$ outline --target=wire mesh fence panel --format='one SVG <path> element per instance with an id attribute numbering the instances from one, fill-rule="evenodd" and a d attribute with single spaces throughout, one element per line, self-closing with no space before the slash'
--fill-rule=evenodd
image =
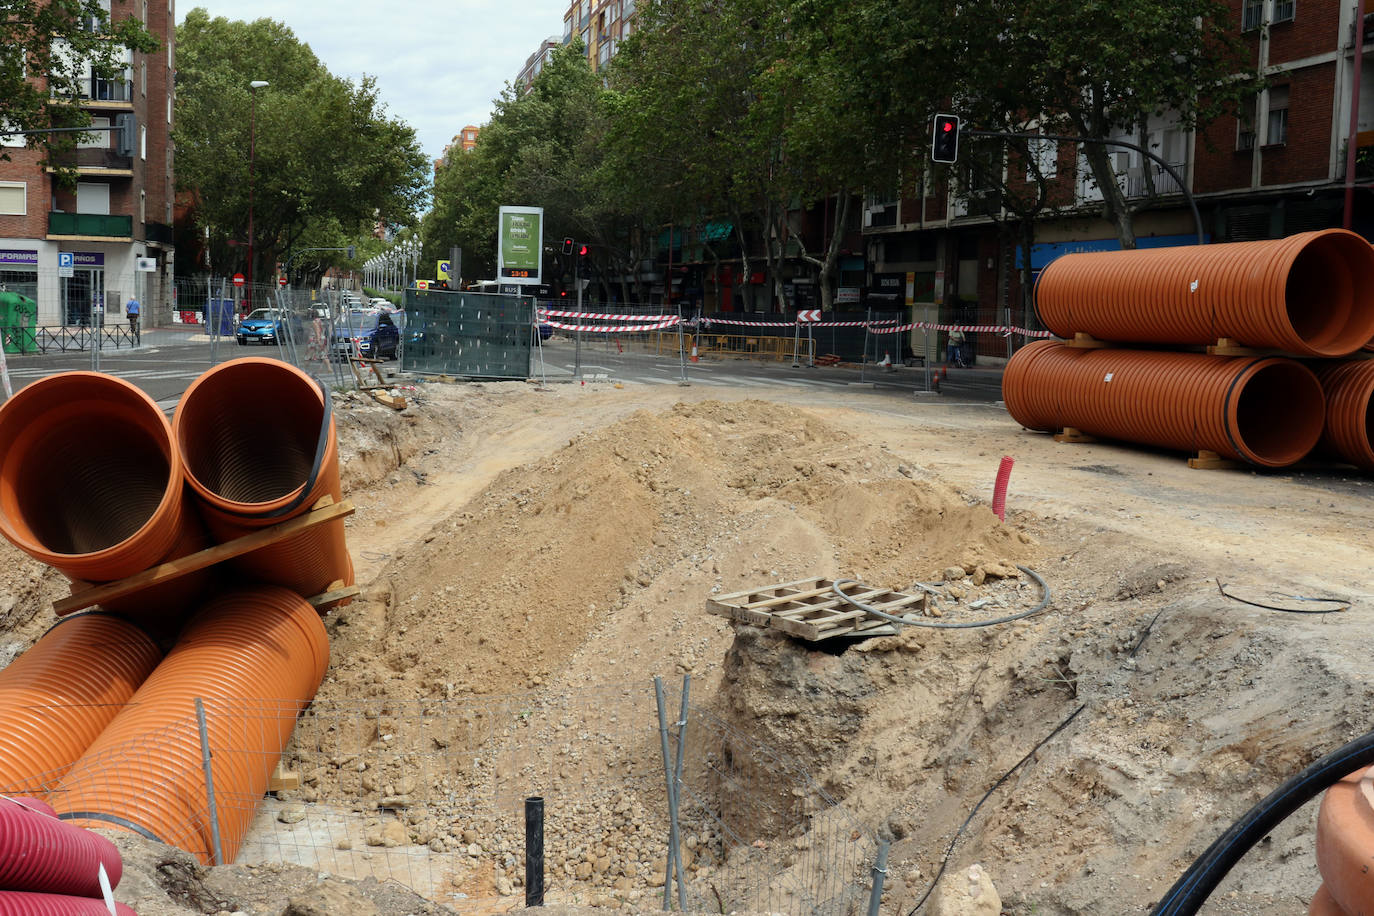
<path id="1" fill-rule="evenodd" d="M 534 375 L 545 380 L 588 379 L 614 380 L 633 377 L 636 381 L 670 383 L 687 380 L 691 338 L 683 327 L 677 306 L 618 304 L 587 306 L 582 312 L 558 299 L 540 303 L 539 348 L 535 355 Z"/>
<path id="2" fill-rule="evenodd" d="M 479 378 L 524 379 L 530 377 L 533 340 L 536 335 L 533 319 L 533 300 L 528 298 L 453 291 L 407 289 L 404 300 L 406 329 L 402 349 L 401 365 L 405 371 Z"/>
<path id="3" fill-rule="evenodd" d="M 691 705 L 683 740 L 683 762 L 679 820 L 686 853 L 688 910 L 719 912 L 742 910 L 796 914 L 851 914 L 863 911 L 871 885 L 871 868 L 877 854 L 877 837 L 815 783 L 800 762 L 762 746 L 708 710 Z"/>

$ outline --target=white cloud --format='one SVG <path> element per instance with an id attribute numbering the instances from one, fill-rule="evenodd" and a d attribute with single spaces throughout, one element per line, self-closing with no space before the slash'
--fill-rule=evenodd
<path id="1" fill-rule="evenodd" d="M 426 154 L 434 160 L 465 124 L 481 126 L 490 119 L 494 101 L 508 81 L 513 81 L 528 58 L 549 36 L 561 36 L 566 0 L 408 0 L 404 2 L 362 4 L 353 0 L 300 0 L 287 4 L 269 0 L 187 0 L 177 8 L 179 24 L 192 8 L 203 8 L 212 16 L 247 21 L 265 17 L 285 23 L 336 76 L 357 81 L 365 74 L 374 76 L 389 114 L 413 127 Z"/>

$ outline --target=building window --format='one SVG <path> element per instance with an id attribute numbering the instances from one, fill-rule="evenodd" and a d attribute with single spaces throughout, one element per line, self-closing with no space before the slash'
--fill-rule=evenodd
<path id="1" fill-rule="evenodd" d="M 1263 8 L 1264 0 L 1243 0 L 1242 9 L 1242 20 L 1241 27 L 1242 31 L 1247 31 L 1258 29 L 1262 23 L 1263 17 Z"/>
<path id="2" fill-rule="evenodd" d="M 1273 8 L 1272 23 L 1280 23 L 1293 21 L 1295 19 L 1296 7 L 1296 0 L 1274 0 Z"/>
<path id="3" fill-rule="evenodd" d="M 1256 146 L 1255 125 L 1255 112 L 1252 107 L 1250 110 L 1242 111 L 1238 117 L 1236 151 L 1250 151 Z M 1255 105 L 1259 104 L 1257 97 Z"/>
<path id="4" fill-rule="evenodd" d="M 110 144 L 111 131 L 107 130 L 101 130 L 86 134 L 81 134 L 77 144 L 78 148 L 108 148 Z M 109 128 L 111 124 L 110 118 L 100 117 L 92 117 L 90 126 Z"/>
<path id="5" fill-rule="evenodd" d="M 141 93 L 145 98 L 147 94 L 147 81 L 148 69 L 146 59 L 141 65 L 140 73 Z"/>
<path id="6" fill-rule="evenodd" d="M 146 197 L 147 198 L 146 190 L 140 190 L 139 215 L 139 219 L 140 223 L 147 223 Z"/>
<path id="7" fill-rule="evenodd" d="M 635 8 L 635 0 L 623 0 L 623 3 L 621 15 L 623 19 L 627 19 L 633 15 Z"/>
<path id="8" fill-rule="evenodd" d="M 1269 106 L 1265 140 L 1266 145 L 1281 145 L 1286 143 L 1289 100 L 1289 86 L 1271 88 L 1269 92 Z"/>
<path id="9" fill-rule="evenodd" d="M 145 125 L 140 128 L 140 153 L 141 159 L 146 160 L 147 158 L 147 127 Z"/>
<path id="10" fill-rule="evenodd" d="M 0 215 L 27 215 L 26 198 L 26 182 L 18 181 L 0 181 Z"/>
<path id="11" fill-rule="evenodd" d="M 1057 177 L 1058 141 L 1034 141 L 1029 144 L 1032 160 L 1028 165 L 1026 179 L 1029 184 L 1037 181 L 1037 174 L 1048 180 Z"/>

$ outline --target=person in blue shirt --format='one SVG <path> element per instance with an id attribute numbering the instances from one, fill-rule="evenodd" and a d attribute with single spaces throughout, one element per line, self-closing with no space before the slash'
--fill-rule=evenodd
<path id="1" fill-rule="evenodd" d="M 140 320 L 141 306 L 139 300 L 132 294 L 125 307 L 126 317 L 129 323 L 130 329 L 136 344 L 141 343 Z"/>

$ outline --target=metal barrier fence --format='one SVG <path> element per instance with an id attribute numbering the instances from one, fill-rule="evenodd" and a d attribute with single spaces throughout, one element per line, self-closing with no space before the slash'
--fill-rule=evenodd
<path id="1" fill-rule="evenodd" d="M 525 379 L 530 377 L 532 350 L 538 337 L 534 324 L 534 300 L 528 298 L 454 291 L 406 289 L 404 299 L 407 330 L 401 365 L 405 371 L 476 378 Z"/>
<path id="2" fill-rule="evenodd" d="M 393 881 L 464 913 L 517 906 L 526 894 L 525 799 L 542 796 L 545 815 L 544 900 L 569 905 L 625 904 L 637 909 L 755 910 L 792 914 L 855 914 L 881 894 L 880 847 L 873 833 L 826 794 L 797 762 L 761 746 L 709 711 L 688 703 L 689 680 L 680 689 L 636 684 L 551 693 L 409 702 L 315 703 L 300 717 L 280 769 L 299 777 L 299 786 L 262 797 L 242 793 L 243 772 L 272 768 L 277 721 L 295 711 L 273 700 L 191 700 L 177 721 L 65 774 L 55 773 L 12 791 L 43 795 L 62 810 L 63 786 L 82 785 L 82 810 L 95 811 L 102 792 L 129 799 L 129 788 L 114 785 L 118 772 L 138 774 L 167 815 L 158 830 L 179 839 L 207 863 L 221 858 L 241 864 L 295 864 L 345 877 Z M 681 855 L 669 858 L 672 837 Z M 186 748 L 200 753 L 188 766 Z"/>

